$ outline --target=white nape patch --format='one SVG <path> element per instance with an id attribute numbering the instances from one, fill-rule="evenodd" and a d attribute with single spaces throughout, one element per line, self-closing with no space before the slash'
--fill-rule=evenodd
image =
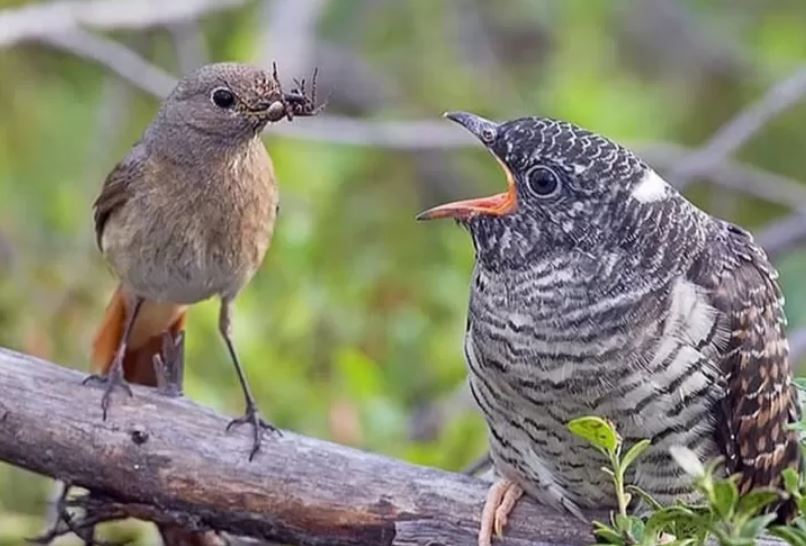
<path id="1" fill-rule="evenodd" d="M 641 202 L 648 203 L 662 200 L 668 197 L 669 186 L 652 168 L 648 168 L 643 177 L 636 185 L 631 193 L 632 197 Z"/>

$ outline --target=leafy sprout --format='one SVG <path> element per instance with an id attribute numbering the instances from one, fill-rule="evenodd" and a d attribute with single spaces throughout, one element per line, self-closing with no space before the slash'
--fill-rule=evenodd
<path id="1" fill-rule="evenodd" d="M 588 442 L 608 459 L 609 465 L 601 469 L 612 479 L 617 506 L 608 523 L 593 521 L 594 533 L 599 543 L 625 545 L 645 545 L 666 544 L 674 546 L 699 546 L 708 543 L 716 543 L 722 546 L 752 546 L 764 534 L 772 535 L 788 544 L 806 546 L 806 490 L 801 476 L 793 469 L 786 469 L 782 476 L 783 489 L 757 488 L 744 495 L 740 495 L 737 476 L 724 476 L 720 458 L 704 464 L 695 452 L 683 446 L 675 446 L 670 449 L 671 456 L 690 478 L 696 502 L 688 502 L 681 500 L 670 506 L 662 506 L 646 492 L 624 480 L 628 470 L 650 446 L 650 441 L 645 439 L 636 443 L 622 455 L 624 444 L 614 424 L 601 417 L 589 416 L 575 419 L 568 423 L 569 431 Z M 776 522 L 777 515 L 774 509 L 787 500 L 793 500 L 797 508 L 797 516 L 790 525 L 781 525 Z M 635 497 L 639 508 L 630 513 L 631 503 Z"/>

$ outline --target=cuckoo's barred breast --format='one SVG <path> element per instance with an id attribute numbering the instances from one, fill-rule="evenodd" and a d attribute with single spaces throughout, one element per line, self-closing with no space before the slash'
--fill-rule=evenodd
<path id="1" fill-rule="evenodd" d="M 669 455 L 671 445 L 687 445 L 704 460 L 725 456 L 728 471 L 741 473 L 741 489 L 776 484 L 783 468 L 801 464 L 797 438 L 787 425 L 799 418 L 798 395 L 791 381 L 782 297 L 768 259 L 745 231 L 696 209 L 631 152 L 604 138 L 564 122 L 532 117 L 498 124 L 463 113 L 454 118 L 476 134 L 501 162 L 510 181 L 507 194 L 434 208 L 425 217 L 455 216 L 471 232 L 476 251 L 465 345 L 471 390 L 489 425 L 492 458 L 499 473 L 517 483 L 541 502 L 573 510 L 616 506 L 611 482 L 600 469 L 606 462 L 601 454 L 567 431 L 568 420 L 594 414 L 612 419 L 629 444 L 648 437 L 653 444 L 635 465 L 631 480 L 665 504 L 691 494 L 690 481 Z"/>

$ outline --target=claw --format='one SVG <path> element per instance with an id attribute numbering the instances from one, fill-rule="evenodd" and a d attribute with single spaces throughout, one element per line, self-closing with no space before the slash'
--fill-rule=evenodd
<path id="1" fill-rule="evenodd" d="M 256 408 L 249 404 L 244 415 L 229 422 L 226 428 L 227 433 L 234 428 L 244 424 L 251 424 L 253 432 L 253 444 L 249 459 L 250 463 L 254 459 L 260 449 L 262 442 L 263 431 L 265 430 L 278 435 L 282 435 L 282 432 L 276 427 L 262 418 Z"/>
<path id="2" fill-rule="evenodd" d="M 184 333 L 180 332 L 174 337 L 168 332 L 164 332 L 162 339 L 162 348 L 160 353 L 153 356 L 153 363 L 157 384 L 157 388 L 160 393 L 172 397 L 181 397 L 183 393 L 182 389 L 184 361 Z"/>
<path id="3" fill-rule="evenodd" d="M 87 377 L 82 381 L 82 385 L 86 385 L 91 383 L 95 383 L 106 386 L 101 401 L 102 412 L 104 422 L 107 418 L 111 400 L 112 392 L 116 389 L 120 389 L 127 393 L 129 397 L 133 397 L 133 391 L 123 376 L 122 369 L 122 353 L 119 353 L 115 358 L 108 372 L 102 375 L 94 374 Z"/>

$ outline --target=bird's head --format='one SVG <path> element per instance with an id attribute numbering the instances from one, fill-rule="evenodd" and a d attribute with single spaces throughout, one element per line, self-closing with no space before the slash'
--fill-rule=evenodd
<path id="1" fill-rule="evenodd" d="M 534 117 L 496 123 L 469 113 L 446 113 L 447 118 L 458 123 L 475 135 L 494 156 L 505 172 L 507 191 L 488 197 L 464 200 L 434 207 L 419 214 L 418 219 L 454 218 L 471 231 L 480 259 L 494 261 L 498 267 L 518 268 L 541 256 L 572 249 L 593 253 L 603 245 L 616 244 L 633 236 L 626 221 L 640 215 L 645 208 L 673 196 L 675 191 L 630 151 L 603 137 L 566 122 Z"/>
<path id="2" fill-rule="evenodd" d="M 164 123 L 189 127 L 201 134 L 233 142 L 253 138 L 269 122 L 277 121 L 286 116 L 286 104 L 283 100 L 284 95 L 276 75 L 256 67 L 235 63 L 218 63 L 202 67 L 179 82 L 162 107 L 160 118 Z"/>

